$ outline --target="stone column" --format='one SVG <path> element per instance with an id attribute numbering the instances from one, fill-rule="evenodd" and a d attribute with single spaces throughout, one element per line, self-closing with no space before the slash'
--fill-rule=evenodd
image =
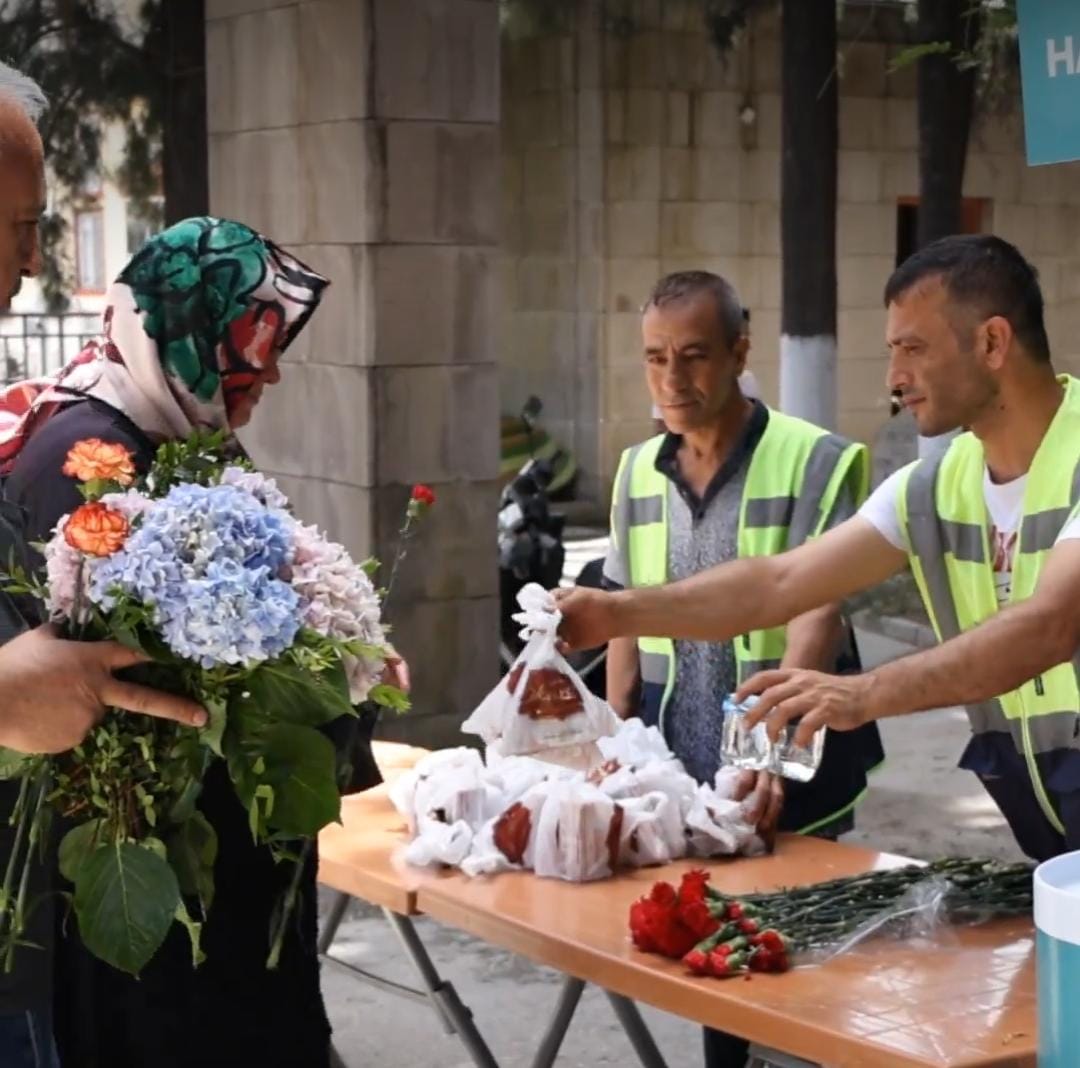
<path id="1" fill-rule="evenodd" d="M 414 669 L 414 712 L 384 723 L 383 735 L 438 745 L 455 741 L 458 724 L 495 681 L 497 665 L 495 518 L 499 412 L 495 363 L 495 254 L 498 237 L 498 5 L 491 0 L 206 0 L 211 204 L 213 212 L 247 221 L 333 279 L 323 306 L 286 359 L 282 384 L 267 393 L 246 439 L 257 462 L 278 478 L 303 517 L 322 526 L 360 558 L 375 552 L 389 566 L 412 482 L 429 482 L 439 496 L 399 571 L 389 609 L 395 641 Z"/>

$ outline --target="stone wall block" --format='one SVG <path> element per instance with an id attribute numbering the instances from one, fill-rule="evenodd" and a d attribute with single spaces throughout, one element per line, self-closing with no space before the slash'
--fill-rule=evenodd
<path id="1" fill-rule="evenodd" d="M 375 369 L 375 395 L 373 403 L 380 416 L 380 429 L 376 446 L 376 470 L 379 484 L 447 481 L 460 478 L 483 481 L 495 478 L 498 463 L 499 409 L 497 372 L 494 364 L 453 367 L 382 367 Z"/>
<path id="2" fill-rule="evenodd" d="M 661 236 L 661 251 L 664 256 L 722 255 L 738 253 L 744 248 L 739 205 L 707 202 L 678 203 L 674 202 L 662 205 Z"/>
<path id="3" fill-rule="evenodd" d="M 298 127 L 296 132 L 302 181 L 299 197 L 303 219 L 303 240 L 310 243 L 370 242 L 380 239 L 384 224 L 381 191 L 384 171 L 381 130 L 374 122 L 362 120 L 308 124 Z"/>
<path id="4" fill-rule="evenodd" d="M 268 11 L 284 7 L 292 7 L 296 5 L 297 0 L 206 0 L 205 10 L 207 23 L 256 12 Z"/>
<path id="5" fill-rule="evenodd" d="M 839 153 L 838 198 L 839 202 L 860 203 L 876 203 L 883 199 L 883 159 L 880 153 L 861 151 L 844 151 Z"/>
<path id="6" fill-rule="evenodd" d="M 275 7 L 209 23 L 207 27 L 207 59 L 208 97 L 214 104 L 208 108 L 208 130 L 214 132 L 263 129 L 294 125 L 299 119 L 299 86 L 298 9 L 294 7 Z M 275 70 L 274 78 L 266 78 L 263 73 L 267 69 Z"/>
<path id="7" fill-rule="evenodd" d="M 499 115 L 499 34 L 497 21 L 491 17 L 490 5 L 480 0 L 374 0 L 374 21 L 377 47 L 375 53 L 375 98 L 378 115 L 385 118 L 495 122 Z M 541 73 L 540 88 L 554 88 Z"/>
<path id="8" fill-rule="evenodd" d="M 629 201 L 609 204 L 607 210 L 607 238 L 609 254 L 616 257 L 656 257 L 660 250 L 660 211 L 657 203 L 647 201 L 641 202 Z"/>
<path id="9" fill-rule="evenodd" d="M 283 245 L 296 244 L 304 241 L 303 208 L 303 188 L 298 132 L 296 127 L 211 135 L 209 146 L 209 168 L 213 210 L 218 215 L 243 221 Z"/>
<path id="10" fill-rule="evenodd" d="M 317 122 L 370 117 L 372 104 L 371 94 L 363 60 L 369 54 L 371 29 L 367 7 L 352 0 L 309 0 L 299 9 L 298 34 L 300 84 L 299 89 L 300 121 Z"/>
<path id="11" fill-rule="evenodd" d="M 397 601 L 392 607 L 395 645 L 406 659 L 424 669 L 415 671 L 411 711 L 401 716 L 384 715 L 377 730 L 380 737 L 433 747 L 460 745 L 465 740 L 459 731 L 460 725 L 498 681 L 498 600 L 495 596 L 462 600 Z M 411 562 L 414 567 L 420 562 L 414 558 Z"/>
<path id="12" fill-rule="evenodd" d="M 450 124 L 415 122 L 389 122 L 387 129 L 387 238 L 396 242 L 438 242 L 468 244 L 490 244 L 498 241 L 498 135 L 494 127 L 484 124 Z"/>
<path id="13" fill-rule="evenodd" d="M 839 103 L 839 141 L 841 149 L 880 149 L 885 147 L 906 148 L 910 146 L 886 141 L 886 103 L 897 105 L 906 104 L 913 108 L 913 101 L 889 101 L 866 98 L 841 96 Z M 904 126 L 898 123 L 897 128 L 903 133 Z"/>
<path id="14" fill-rule="evenodd" d="M 734 92 L 709 90 L 696 95 L 694 130 L 695 144 L 707 148 L 725 148 L 732 149 L 739 145 L 739 96 Z"/>
<path id="15" fill-rule="evenodd" d="M 662 151 L 659 146 L 612 148 L 607 152 L 606 167 L 606 195 L 610 201 L 658 200 L 661 193 L 661 165 Z"/>
<path id="16" fill-rule="evenodd" d="M 637 146 L 657 146 L 665 143 L 666 110 L 665 103 L 666 94 L 662 90 L 633 88 L 626 91 L 625 140 L 627 144 Z"/>
<path id="17" fill-rule="evenodd" d="M 838 208 L 837 239 L 837 250 L 839 256 L 860 255 L 878 255 L 895 247 L 896 222 L 895 207 L 890 204 L 840 204 Z"/>
<path id="18" fill-rule="evenodd" d="M 620 312 L 633 313 L 640 310 L 653 286 L 661 275 L 660 262 L 658 258 L 628 258 L 608 260 L 608 305 L 611 310 Z"/>
<path id="19" fill-rule="evenodd" d="M 369 373 L 367 368 L 328 366 L 310 363 L 295 365 L 285 361 L 282 365 L 282 384 L 266 390 L 256 415 L 246 433 L 246 439 L 262 464 L 271 471 L 301 477 L 312 473 L 355 486 L 370 486 L 372 482 L 372 438 L 375 432 Z M 317 418 L 300 421 L 300 412 L 317 413 Z"/>
<path id="20" fill-rule="evenodd" d="M 493 249 L 430 246 L 388 245 L 372 250 L 372 275 L 375 298 L 374 352 L 379 365 L 411 365 L 488 363 L 496 360 L 496 309 L 498 280 Z"/>

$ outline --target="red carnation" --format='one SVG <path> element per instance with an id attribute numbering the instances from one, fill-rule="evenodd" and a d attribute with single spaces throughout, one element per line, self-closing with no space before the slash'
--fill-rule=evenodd
<path id="1" fill-rule="evenodd" d="M 706 975 L 710 974 L 710 964 L 709 955 L 699 949 L 692 950 L 683 957 L 683 962 L 694 975 Z"/>
<path id="2" fill-rule="evenodd" d="M 412 487 L 411 498 L 412 500 L 429 507 L 435 503 L 436 497 L 434 491 L 428 486 L 424 484 L 417 484 Z"/>
<path id="3" fill-rule="evenodd" d="M 713 916 L 704 902 L 694 900 L 687 902 L 680 902 L 677 908 L 677 916 L 684 926 L 693 931 L 699 941 L 712 935 L 719 929 L 720 924 Z"/>
<path id="4" fill-rule="evenodd" d="M 654 884 L 650 896 L 650 900 L 662 905 L 669 906 L 675 905 L 677 897 L 675 888 L 669 883 L 661 881 Z"/>
<path id="5" fill-rule="evenodd" d="M 706 896 L 706 886 L 709 876 L 706 871 L 698 869 L 687 872 L 683 875 L 679 891 L 679 897 L 681 901 L 696 900 L 704 901 Z"/>

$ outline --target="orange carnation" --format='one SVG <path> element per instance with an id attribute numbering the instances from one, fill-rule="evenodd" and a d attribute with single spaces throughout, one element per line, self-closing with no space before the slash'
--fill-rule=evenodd
<path id="1" fill-rule="evenodd" d="M 130 530 L 127 518 L 122 514 L 109 508 L 100 502 L 93 502 L 82 505 L 69 518 L 64 528 L 64 537 L 68 544 L 77 550 L 92 556 L 102 557 L 112 555 L 124 545 Z"/>
<path id="2" fill-rule="evenodd" d="M 62 470 L 63 474 L 84 482 L 95 480 L 115 481 L 124 486 L 130 485 L 136 475 L 131 453 L 121 445 L 107 443 L 96 437 L 77 442 L 69 452 Z"/>

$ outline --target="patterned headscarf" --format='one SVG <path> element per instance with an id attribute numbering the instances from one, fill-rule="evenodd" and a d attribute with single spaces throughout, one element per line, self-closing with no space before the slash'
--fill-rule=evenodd
<path id="1" fill-rule="evenodd" d="M 119 410 L 155 442 L 186 437 L 195 429 L 227 429 L 235 403 L 251 386 L 272 353 L 283 353 L 314 312 L 328 281 L 248 227 L 236 222 L 205 217 L 184 220 L 151 239 L 134 257 L 107 292 L 103 334 L 91 341 L 55 378 L 17 383 L 0 395 L 0 470 L 7 472 L 30 436 L 62 406 L 78 398 L 94 397 Z"/>

